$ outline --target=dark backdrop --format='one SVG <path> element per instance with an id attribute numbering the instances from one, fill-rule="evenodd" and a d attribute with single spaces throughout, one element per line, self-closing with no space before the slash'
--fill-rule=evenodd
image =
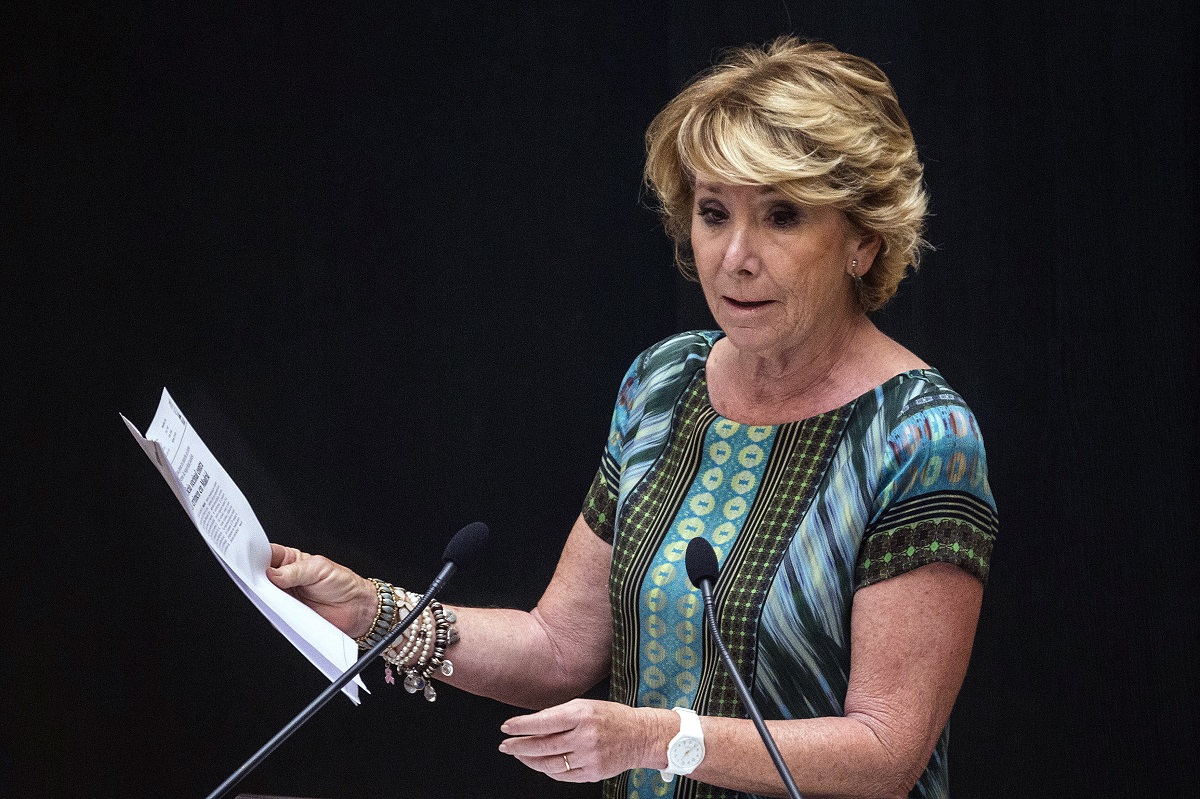
<path id="1" fill-rule="evenodd" d="M 430 579 L 449 534 L 476 518 L 494 530 L 488 554 L 448 590 L 453 602 L 533 606 L 597 463 L 619 377 L 637 351 L 673 331 L 709 324 L 697 291 L 674 275 L 670 249 L 640 194 L 641 134 L 655 111 L 721 48 L 793 31 L 875 59 L 893 77 L 927 163 L 935 251 L 878 322 L 945 373 L 976 410 L 984 429 L 1002 525 L 970 672 L 952 721 L 956 797 L 1188 795 L 1196 790 L 1196 530 L 1191 500 L 1196 462 L 1195 26 L 1183 2 L 1145 2 L 1120 11 L 1091 3 L 951 4 L 947 3 L 781 2 L 458 4 L 400 11 L 401 4 L 122 3 L 21 7 L 0 12 L 4 400 L 2 788 L 14 796 L 204 796 L 318 693 L 323 680 L 232 586 L 117 416 L 122 411 L 144 430 L 166 385 L 252 502 L 269 535 L 419 589 Z M 373 667 L 362 707 L 337 698 L 242 784 L 244 790 L 314 796 L 597 796 L 596 787 L 553 784 L 494 751 L 510 708 L 446 689 L 432 706 L 385 684 Z"/>

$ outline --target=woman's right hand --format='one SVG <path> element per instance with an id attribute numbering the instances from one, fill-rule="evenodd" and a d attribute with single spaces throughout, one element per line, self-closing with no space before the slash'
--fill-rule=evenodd
<path id="1" fill-rule="evenodd" d="M 349 569 L 322 556 L 308 554 L 297 549 L 272 543 L 271 563 L 265 574 L 272 583 L 303 602 L 351 637 L 356 638 L 366 633 L 374 620 L 377 608 L 377 591 L 374 583 Z"/>

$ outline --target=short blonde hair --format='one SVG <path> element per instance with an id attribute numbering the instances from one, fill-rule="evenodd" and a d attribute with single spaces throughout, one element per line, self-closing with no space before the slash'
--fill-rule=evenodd
<path id="1" fill-rule="evenodd" d="M 675 243 L 677 264 L 686 276 L 696 279 L 690 237 L 695 175 L 702 172 L 727 183 L 770 185 L 800 204 L 837 207 L 859 230 L 879 235 L 882 244 L 872 267 L 865 275 L 861 302 L 866 312 L 879 309 L 891 298 L 910 267 L 916 269 L 925 243 L 922 237 L 927 200 L 912 132 L 888 78 L 874 63 L 823 43 L 803 42 L 791 36 L 779 38 L 763 48 L 749 47 L 733 50 L 717 65 L 699 75 L 656 115 L 646 134 L 645 182 L 656 196 L 666 230 Z"/>

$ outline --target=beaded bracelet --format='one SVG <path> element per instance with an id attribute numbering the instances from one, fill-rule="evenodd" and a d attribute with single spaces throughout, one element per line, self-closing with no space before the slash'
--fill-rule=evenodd
<path id="1" fill-rule="evenodd" d="M 397 623 L 397 609 L 399 604 L 394 586 L 377 579 L 371 578 L 376 587 L 377 595 L 377 613 L 367 633 L 355 639 L 360 650 L 367 650 L 378 644 Z"/>
<path id="2" fill-rule="evenodd" d="M 414 655 L 419 655 L 421 646 L 427 632 L 432 627 L 432 612 L 427 607 L 418 619 L 415 625 L 406 632 L 402 642 L 395 644 L 383 653 L 383 657 L 390 663 L 400 667 L 407 667 L 409 658 Z M 411 592 L 404 591 L 403 606 L 410 610 L 415 607 L 419 597 Z"/>
<path id="3" fill-rule="evenodd" d="M 436 673 L 446 678 L 453 674 L 453 663 L 444 655 L 447 647 L 458 640 L 458 635 L 453 625 L 456 620 L 455 613 L 434 600 L 429 606 L 434 621 L 432 625 L 424 624 L 418 634 L 421 638 L 421 653 L 415 663 L 408 665 L 405 669 L 404 688 L 412 694 L 422 690 L 425 700 L 432 702 L 436 700 L 436 693 L 431 678 Z"/>
<path id="4" fill-rule="evenodd" d="M 457 619 L 453 610 L 446 608 L 437 601 L 431 601 L 411 628 L 404 633 L 402 642 L 389 647 L 382 656 L 387 664 L 386 681 L 393 684 L 394 679 L 391 667 L 395 666 L 405 674 L 403 685 L 410 694 L 421 690 L 426 701 L 434 702 L 437 694 L 431 679 L 435 673 L 447 678 L 453 674 L 453 664 L 445 655 L 447 648 L 460 640 L 454 625 Z M 390 584 L 371 578 L 377 587 L 377 614 L 368 633 L 355 640 L 361 649 L 369 649 L 382 640 L 403 617 L 401 610 L 411 611 L 420 599 L 419 595 L 403 590 L 399 592 Z"/>

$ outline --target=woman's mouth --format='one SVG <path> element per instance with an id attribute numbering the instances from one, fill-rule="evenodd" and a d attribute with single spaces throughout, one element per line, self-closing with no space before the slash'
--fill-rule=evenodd
<path id="1" fill-rule="evenodd" d="M 725 301 L 735 308 L 742 310 L 754 310 L 770 304 L 770 300 L 764 301 L 760 301 L 740 300 L 729 297 L 724 297 Z"/>

